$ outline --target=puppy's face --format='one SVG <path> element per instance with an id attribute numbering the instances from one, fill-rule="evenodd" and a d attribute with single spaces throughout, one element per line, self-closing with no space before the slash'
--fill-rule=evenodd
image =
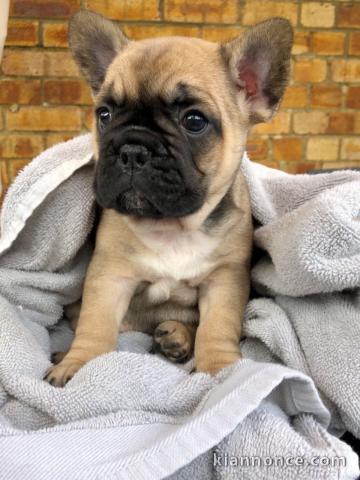
<path id="1" fill-rule="evenodd" d="M 224 92 L 229 90 L 228 80 L 224 70 L 220 53 L 213 44 L 184 38 L 169 38 L 131 43 L 116 57 L 106 73 L 105 79 L 96 98 L 96 134 L 99 148 L 96 186 L 98 202 L 105 208 L 114 208 L 124 214 L 159 218 L 180 217 L 190 214 L 201 208 L 211 188 L 211 177 L 222 169 L 226 139 L 225 122 L 229 123 L 229 114 L 233 109 L 226 108 L 227 96 L 218 98 L 215 93 L 220 86 Z M 201 55 L 206 57 L 206 61 L 201 61 Z"/>
<path id="2" fill-rule="evenodd" d="M 163 38 L 133 42 L 126 39 L 114 24 L 91 12 L 79 12 L 70 24 L 70 45 L 75 58 L 93 90 L 95 101 L 94 133 L 97 147 L 96 196 L 100 205 L 137 218 L 173 218 L 184 217 L 200 210 L 221 192 L 229 188 L 241 160 L 249 128 L 254 122 L 268 120 L 277 108 L 287 82 L 292 34 L 288 23 L 281 19 L 274 19 L 251 29 L 246 36 L 224 45 L 180 37 Z"/>

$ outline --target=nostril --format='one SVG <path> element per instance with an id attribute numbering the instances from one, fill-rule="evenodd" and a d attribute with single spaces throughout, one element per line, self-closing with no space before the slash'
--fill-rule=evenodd
<path id="1" fill-rule="evenodd" d="M 144 155 L 140 154 L 138 155 L 136 155 L 135 159 L 136 165 L 140 167 L 144 166 L 144 165 L 146 161 L 146 159 Z"/>
<path id="2" fill-rule="evenodd" d="M 120 166 L 127 169 L 136 167 L 141 169 L 151 157 L 151 153 L 144 145 L 138 145 L 126 144 L 121 147 L 119 154 L 118 161 Z"/>
<path id="3" fill-rule="evenodd" d="M 120 161 L 123 165 L 127 165 L 129 162 L 128 154 L 125 152 L 121 152 L 120 155 Z"/>

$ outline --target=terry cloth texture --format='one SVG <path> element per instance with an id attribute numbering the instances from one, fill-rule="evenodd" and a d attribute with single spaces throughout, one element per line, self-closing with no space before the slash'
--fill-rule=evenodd
<path id="1" fill-rule="evenodd" d="M 85 273 L 91 254 L 89 237 L 94 221 L 93 166 L 90 135 L 86 135 L 48 149 L 22 171 L 8 191 L 1 214 L 0 273 L 0 480 L 123 479 L 277 479 L 355 479 L 359 473 L 358 456 L 338 437 L 345 429 L 360 437 L 360 352 L 358 346 L 360 335 L 360 174 L 351 170 L 329 174 L 293 176 L 252 163 L 245 154 L 242 165 L 249 186 L 254 217 L 260 226 L 255 233 L 255 243 L 264 252 L 251 274 L 258 297 L 249 302 L 244 322 L 242 348 L 244 359 L 213 377 L 202 373 L 191 374 L 192 362 L 179 367 L 150 352 L 151 340 L 146 334 L 131 332 L 120 335 L 117 351 L 99 357 L 85 365 L 63 389 L 56 388 L 41 380 L 50 363 L 50 353 L 68 347 L 73 335 L 63 318 L 63 307 L 80 297 Z"/>

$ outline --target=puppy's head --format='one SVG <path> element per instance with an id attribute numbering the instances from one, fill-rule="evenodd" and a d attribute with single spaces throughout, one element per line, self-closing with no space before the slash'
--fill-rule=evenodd
<path id="1" fill-rule="evenodd" d="M 95 102 L 94 133 L 97 147 L 96 196 L 100 205 L 137 218 L 172 218 L 185 217 L 204 208 L 210 209 L 217 198 L 229 188 L 239 167 L 245 145 L 248 129 L 255 123 L 268 120 L 277 109 L 288 79 L 292 32 L 289 22 L 280 18 L 271 19 L 249 29 L 243 36 L 223 45 L 194 38 L 175 37 L 136 41 L 129 41 L 115 24 L 94 13 L 82 11 L 73 18 L 70 25 L 70 46 L 75 59 L 93 91 Z"/>

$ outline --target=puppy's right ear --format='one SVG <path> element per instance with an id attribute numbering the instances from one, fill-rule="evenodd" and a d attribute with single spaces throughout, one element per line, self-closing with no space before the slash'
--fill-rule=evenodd
<path id="1" fill-rule="evenodd" d="M 222 45 L 221 50 L 224 58 L 237 91 L 238 100 L 245 101 L 249 108 L 249 119 L 252 124 L 269 120 L 278 107 L 289 79 L 291 49 L 293 41 L 293 32 L 289 21 L 283 18 L 271 18 L 249 28 L 244 35 Z"/>
<path id="2" fill-rule="evenodd" d="M 115 57 L 119 52 L 129 41 L 127 38 L 115 24 L 98 14 L 88 11 L 80 11 L 71 19 L 69 27 L 69 43 L 72 54 L 82 73 L 90 85 L 94 94 L 98 92 L 104 80 L 107 69 Z"/>

